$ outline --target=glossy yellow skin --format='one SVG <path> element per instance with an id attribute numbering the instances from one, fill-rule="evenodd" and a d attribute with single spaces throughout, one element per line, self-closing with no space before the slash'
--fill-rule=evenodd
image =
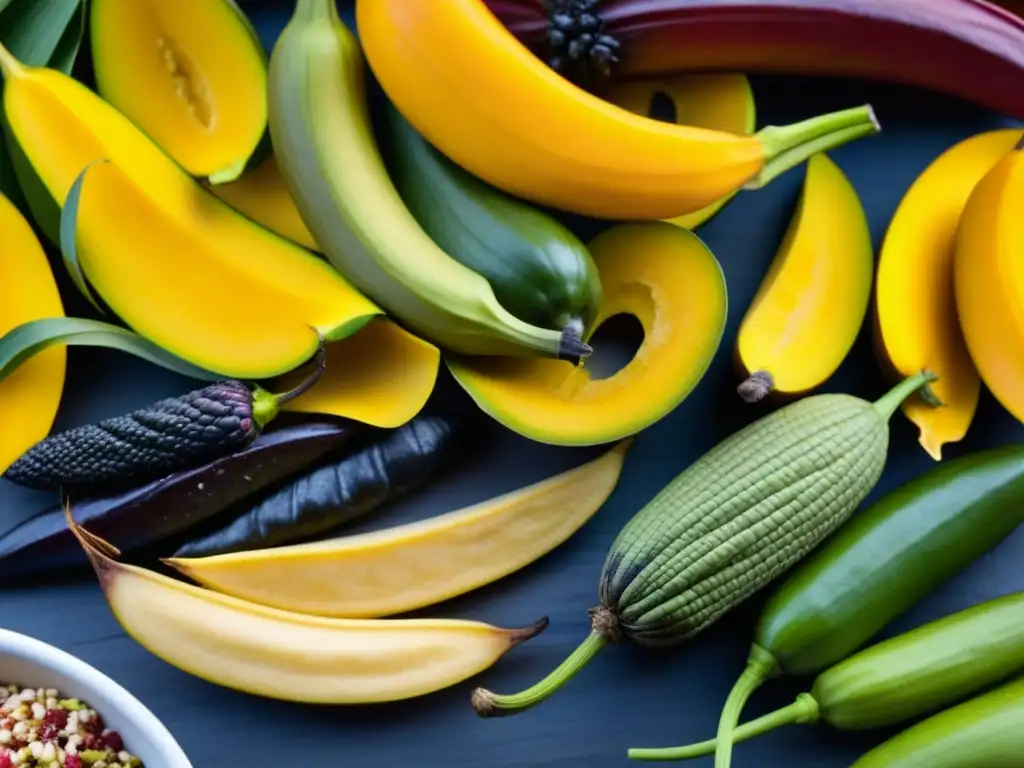
<path id="1" fill-rule="evenodd" d="M 968 350 L 984 383 L 1004 408 L 1020 421 L 1024 421 L 1024 232 L 1020 217 L 1024 199 L 1024 152 L 1017 150 L 1005 154 L 973 190 L 961 217 L 956 240 L 954 277 L 956 304 Z"/>
<path id="2" fill-rule="evenodd" d="M 489 584 L 532 563 L 568 539 L 599 510 L 617 485 L 630 440 L 625 440 L 594 460 L 537 483 L 452 512 L 392 528 L 311 543 L 199 558 L 168 559 L 164 561 L 203 586 L 253 602 L 309 614 L 355 618 L 378 618 L 433 605 Z"/>
<path id="3" fill-rule="evenodd" d="M 975 414 L 980 390 L 980 378 L 964 341 L 954 296 L 954 258 L 956 230 L 970 193 L 990 169 L 1009 151 L 1021 135 L 1019 130 L 1004 129 L 982 133 L 965 140 L 943 152 L 914 182 L 902 200 L 886 232 L 879 258 L 876 279 L 876 344 L 898 376 L 909 376 L 927 368 L 939 377 L 928 387 L 943 406 L 933 407 L 920 398 L 909 398 L 902 404 L 903 413 L 920 429 L 920 445 L 936 460 L 940 460 L 943 444 L 960 441 L 966 434 Z"/>
<path id="4" fill-rule="evenodd" d="M 32 320 L 64 316 L 63 305 L 46 254 L 28 223 L 17 208 L 0 193 L 0 333 L 0 337 L 15 327 Z M 46 436 L 51 429 L 61 401 L 66 371 L 66 347 L 59 345 L 35 354 L 0 382 L 0 475 L 26 450 Z"/>
<path id="5" fill-rule="evenodd" d="M 788 394 L 804 393 L 820 385 L 834 373 L 849 352 L 861 328 L 869 305 L 874 269 L 874 260 L 869 225 L 857 192 L 839 167 L 825 154 L 814 155 L 808 162 L 803 190 L 785 237 L 741 324 L 735 351 L 745 374 L 766 370 L 774 379 L 773 391 Z"/>
<path id="6" fill-rule="evenodd" d="M 318 617 L 266 607 L 208 590 L 149 570 L 115 561 L 117 549 L 71 524 L 90 558 L 111 612 L 126 633 L 147 650 L 180 670 L 220 686 L 270 698 L 320 704 L 352 704 L 401 700 L 423 695 L 454 685 L 493 665 L 506 651 L 542 631 L 544 624 L 512 631 L 476 621 L 448 619 L 405 619 L 373 620 Z"/>
<path id="7" fill-rule="evenodd" d="M 267 61 L 259 41 L 240 13 L 226 0 L 92 0 L 90 7 L 90 31 L 97 87 L 101 96 L 130 119 L 192 175 L 203 177 L 224 175 L 225 182 L 237 177 L 265 133 L 267 124 Z"/>
<path id="8" fill-rule="evenodd" d="M 675 124 L 689 125 L 742 135 L 752 134 L 756 127 L 756 105 L 748 77 L 739 73 L 682 74 L 650 80 L 614 82 L 599 93 L 601 97 L 622 108 L 650 118 L 652 99 L 656 93 L 662 93 L 673 102 L 675 110 Z M 693 230 L 711 219 L 736 193 L 731 193 L 693 213 L 666 219 L 670 223 Z"/>
<path id="9" fill-rule="evenodd" d="M 401 0 L 356 0 L 356 17 L 361 43 L 369 64 L 390 99 L 431 143 L 469 171 L 512 194 L 560 209 L 607 219 L 665 219 L 696 211 L 739 189 L 761 170 L 766 152 L 757 138 L 690 126 L 674 125 L 633 114 L 577 87 L 551 69 L 512 36 L 481 0 L 446 0 L 442 3 Z"/>
<path id="10" fill-rule="evenodd" d="M 3 105 L 8 126 L 49 196 L 61 206 L 77 176 L 94 160 L 108 160 L 91 168 L 83 186 L 78 215 L 78 256 L 87 278 L 104 301 L 135 331 L 190 362 L 226 376 L 255 379 L 284 374 L 310 358 L 319 346 L 314 328 L 331 341 L 352 335 L 382 311 L 321 259 L 243 217 L 196 182 L 123 115 L 75 80 L 55 70 L 25 67 L 0 48 L 0 65 L 4 70 Z"/>
<path id="11" fill-rule="evenodd" d="M 306 226 L 282 177 L 275 157 L 271 153 L 260 164 L 231 183 L 211 185 L 211 191 L 241 213 L 270 230 L 312 251 L 319 251 L 319 246 Z"/>
<path id="12" fill-rule="evenodd" d="M 561 361 L 445 356 L 450 372 L 483 410 L 509 429 L 538 442 L 573 446 L 592 445 L 619 440 L 650 426 L 680 404 L 701 379 L 720 345 L 727 313 L 726 285 L 718 261 L 694 233 L 661 221 L 618 225 L 600 234 L 588 246 L 598 268 L 604 292 L 603 304 L 590 334 L 611 317 L 621 314 L 635 315 L 643 327 L 644 340 L 631 361 L 612 376 L 593 380 L 586 370 Z"/>

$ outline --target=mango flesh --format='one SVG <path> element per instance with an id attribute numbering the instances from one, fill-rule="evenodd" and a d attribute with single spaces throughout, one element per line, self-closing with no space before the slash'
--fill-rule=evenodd
<path id="1" fill-rule="evenodd" d="M 654 113 L 655 98 L 659 94 L 669 99 L 674 107 L 676 124 L 696 126 L 742 135 L 751 135 L 756 129 L 756 107 L 751 86 L 747 77 L 740 73 L 675 74 L 658 79 L 616 82 L 601 93 L 602 98 L 634 113 L 650 117 L 658 117 Z M 670 223 L 692 230 L 709 221 L 736 193 L 731 193 L 699 210 L 666 220 Z"/>
<path id="2" fill-rule="evenodd" d="M 1020 214 L 1024 201 L 1024 152 L 1016 150 L 1006 154 L 984 177 L 972 192 L 961 217 L 956 240 L 954 271 L 956 305 L 968 350 L 983 381 L 998 402 L 1018 420 L 1024 421 L 1024 232 L 1020 225 Z"/>
<path id="3" fill-rule="evenodd" d="M 876 344 L 897 377 L 909 376 L 927 368 L 939 377 L 928 388 L 943 405 L 935 408 L 920 398 L 909 398 L 902 404 L 903 413 L 920 429 L 920 445 L 936 460 L 940 460 L 942 445 L 963 439 L 973 419 L 980 394 L 980 378 L 966 346 L 958 317 L 954 289 L 954 261 L 956 228 L 973 189 L 1020 138 L 1020 129 L 1002 129 L 979 134 L 952 146 L 931 163 L 906 192 L 886 232 L 879 258 L 876 280 Z"/>
<path id="4" fill-rule="evenodd" d="M 274 155 L 270 154 L 260 164 L 231 183 L 219 184 L 210 187 L 211 191 L 239 212 L 270 230 L 312 251 L 319 251 L 319 246 L 306 226 L 282 177 Z"/>
<path id="5" fill-rule="evenodd" d="M 561 360 L 445 356 L 449 370 L 480 408 L 507 428 L 536 441 L 557 445 L 582 446 L 613 442 L 636 433 L 659 420 L 680 404 L 704 375 L 720 344 L 727 314 L 726 284 L 718 261 L 697 236 L 687 230 L 660 221 L 617 225 L 601 234 L 588 245 L 599 270 L 605 298 L 591 333 L 609 318 L 621 314 L 631 314 L 641 322 L 645 339 L 630 362 L 613 376 L 593 380 L 586 370 Z"/>
<path id="6" fill-rule="evenodd" d="M 240 10 L 229 0 L 91 0 L 90 34 L 98 93 L 146 133 L 191 175 L 231 181 L 238 176 L 267 131 L 267 60 L 259 39 Z"/>
<path id="7" fill-rule="evenodd" d="M 774 382 L 773 391 L 790 394 L 804 393 L 822 384 L 836 371 L 849 352 L 863 324 L 870 299 L 875 260 L 867 218 L 854 187 L 840 169 L 826 154 L 819 154 L 809 158 L 802 192 L 784 239 L 741 324 L 737 339 L 737 354 L 745 375 L 760 371 L 769 372 Z"/>
<path id="8" fill-rule="evenodd" d="M 0 61 L 5 73 L 3 99 L 9 133 L 17 143 L 16 167 L 23 190 L 41 186 L 49 198 L 29 195 L 34 214 L 47 221 L 48 206 L 62 205 L 75 178 L 94 159 L 110 161 L 93 167 L 85 181 L 78 218 L 80 259 L 87 278 L 110 308 L 139 333 L 190 362 L 226 376 L 255 379 L 276 376 L 296 368 L 317 350 L 316 329 L 331 341 L 352 335 L 382 311 L 356 290 L 323 260 L 241 216 L 198 184 L 125 117 L 78 82 L 54 70 L 23 67 L 0 48 Z"/>
<path id="9" fill-rule="evenodd" d="M 15 327 L 32 320 L 64 316 L 63 306 L 47 257 L 29 224 L 14 205 L 0 193 L 0 294 L 0 337 Z M 4 472 L 19 456 L 49 433 L 60 405 L 66 373 L 66 346 L 55 346 L 34 355 L 0 381 L 0 475 Z"/>

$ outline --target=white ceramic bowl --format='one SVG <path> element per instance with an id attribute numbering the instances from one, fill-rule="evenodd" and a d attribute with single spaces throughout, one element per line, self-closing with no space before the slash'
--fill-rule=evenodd
<path id="1" fill-rule="evenodd" d="M 79 699 L 102 715 L 107 725 L 122 736 L 126 750 L 139 757 L 146 768 L 193 768 L 184 752 L 161 722 L 137 699 L 117 683 L 93 667 L 60 649 L 22 634 L 0 629 L 0 682 L 36 688 L 42 687 L 58 689 L 62 695 Z"/>

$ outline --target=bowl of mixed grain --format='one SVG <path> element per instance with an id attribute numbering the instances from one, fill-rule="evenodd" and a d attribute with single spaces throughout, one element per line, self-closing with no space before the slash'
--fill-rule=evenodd
<path id="1" fill-rule="evenodd" d="M 106 675 L 75 657 L 51 645 L 15 632 L 0 629 L 0 768 L 192 768 L 191 763 L 169 732 L 142 703 Z"/>

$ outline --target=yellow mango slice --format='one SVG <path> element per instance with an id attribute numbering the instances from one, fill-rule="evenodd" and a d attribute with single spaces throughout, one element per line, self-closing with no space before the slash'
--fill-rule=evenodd
<path id="1" fill-rule="evenodd" d="M 740 387 L 741 396 L 752 403 L 772 391 L 785 395 L 803 394 L 823 383 L 836 371 L 851 349 L 863 324 L 869 305 L 874 269 L 874 257 L 868 220 L 856 191 L 840 168 L 824 153 L 809 158 L 802 193 L 781 244 L 738 330 L 735 354 L 746 380 Z"/>
<path id="2" fill-rule="evenodd" d="M 1024 230 L 1021 226 L 1020 212 L 1024 206 L 1024 151 L 1018 146 L 1002 157 L 973 190 L 961 216 L 956 239 L 954 274 L 956 306 L 967 347 L 982 380 L 999 403 L 1019 421 L 1024 421 Z"/>
<path id="3" fill-rule="evenodd" d="M 940 460 L 942 445 L 963 439 L 975 415 L 980 389 L 980 378 L 966 347 L 957 314 L 954 291 L 954 265 L 955 237 L 960 218 L 973 189 L 1019 139 L 1019 129 L 1004 129 L 977 134 L 947 149 L 921 173 L 905 194 L 887 230 L 880 253 L 876 279 L 876 346 L 895 377 L 905 377 L 928 369 L 939 377 L 928 388 L 931 397 L 942 404 L 939 408 L 921 398 L 909 398 L 902 404 L 903 413 L 920 429 L 920 445 L 936 460 Z"/>
<path id="4" fill-rule="evenodd" d="M 256 167 L 230 183 L 210 186 L 211 191 L 238 211 L 270 230 L 313 251 L 320 251 L 319 246 L 307 228 L 281 175 L 275 158 L 272 153 Z"/>
<path id="5" fill-rule="evenodd" d="M 651 117 L 656 95 L 660 94 L 671 100 L 675 111 L 675 123 L 724 131 L 740 135 L 751 135 L 756 127 L 756 107 L 752 89 L 747 77 L 740 73 L 683 73 L 650 80 L 622 81 L 613 83 L 601 92 L 602 98 L 633 113 Z M 692 230 L 711 219 L 736 193 L 732 193 L 697 211 L 665 220 L 670 223 Z"/>
<path id="6" fill-rule="evenodd" d="M 335 415 L 382 428 L 397 428 L 417 415 L 426 403 L 434 388 L 440 365 L 440 350 L 435 346 L 414 336 L 386 318 L 376 318 L 357 334 L 326 346 L 326 370 L 317 384 L 300 397 L 285 404 L 282 410 Z M 288 391 L 299 384 L 308 373 L 298 370 L 283 377 L 271 387 L 271 391 Z"/>
<path id="7" fill-rule="evenodd" d="M 592 379 L 586 369 L 559 360 L 473 357 L 447 356 L 445 361 L 455 378 L 483 410 L 507 428 L 538 442 L 570 446 L 592 445 L 615 441 L 636 433 L 659 420 L 680 404 L 704 375 L 720 344 L 727 313 L 726 283 L 718 261 L 700 239 L 690 231 L 661 221 L 620 224 L 601 233 L 588 246 L 599 270 L 605 298 L 590 335 L 607 319 L 620 314 L 634 315 L 642 324 L 644 340 L 631 361 L 611 377 Z"/>
<path id="8" fill-rule="evenodd" d="M 47 257 L 29 224 L 14 205 L 0 193 L 0 333 L 0 337 L 15 327 L 32 320 L 65 316 L 62 303 Z M 60 405 L 66 373 L 66 346 L 55 346 L 34 355 L 0 381 L 0 475 L 4 472 L 19 456 L 49 433 Z"/>
<path id="9" fill-rule="evenodd" d="M 471 506 L 423 520 L 378 531 L 309 543 L 197 558 L 170 558 L 163 561 L 207 588 L 260 604 L 313 615 L 376 619 L 435 604 L 489 584 L 536 561 L 573 535 L 599 510 L 616 487 L 631 440 L 626 439 L 592 461 L 542 481 Z"/>
<path id="10" fill-rule="evenodd" d="M 238 177 L 267 131 L 267 58 L 259 40 L 244 14 L 229 0 L 90 0 L 90 35 L 97 89 L 100 95 L 136 124 L 190 174 L 227 182 Z"/>
<path id="11" fill-rule="evenodd" d="M 354 288 L 326 262 L 242 216 L 197 183 L 124 116 L 78 82 L 54 70 L 25 67 L 0 46 L 0 67 L 4 74 L 3 102 L 18 175 L 24 189 L 40 188 L 47 197 L 28 194 L 36 218 L 45 228 L 51 207 L 63 205 L 72 184 L 86 166 L 97 160 L 110 161 L 93 167 L 85 181 L 78 218 L 79 259 L 87 276 L 107 305 L 134 330 L 187 361 L 226 376 L 255 379 L 276 376 L 296 368 L 314 353 L 318 345 L 315 329 L 330 341 L 349 337 L 382 311 Z M 374 365 L 373 359 L 353 364 Z"/>

